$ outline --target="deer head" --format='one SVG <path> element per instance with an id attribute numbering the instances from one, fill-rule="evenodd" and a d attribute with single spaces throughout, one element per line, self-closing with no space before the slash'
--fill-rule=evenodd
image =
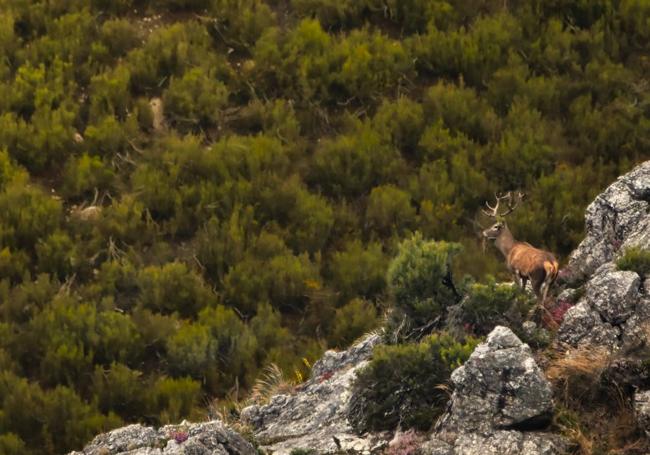
<path id="1" fill-rule="evenodd" d="M 494 224 L 487 229 L 483 230 L 482 234 L 484 238 L 494 240 L 500 237 L 505 232 L 509 232 L 506 224 L 505 217 L 514 211 L 520 202 L 525 198 L 525 194 L 521 192 L 517 192 L 514 196 L 512 192 L 509 192 L 504 195 L 495 194 L 496 200 L 494 207 L 487 202 L 486 201 L 487 210 L 482 210 L 485 215 L 496 220 Z M 506 202 L 507 208 L 501 212 L 499 210 L 501 202 Z"/>

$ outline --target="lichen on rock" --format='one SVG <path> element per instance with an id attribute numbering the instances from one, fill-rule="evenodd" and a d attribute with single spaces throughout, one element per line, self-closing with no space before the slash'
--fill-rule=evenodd
<path id="1" fill-rule="evenodd" d="M 312 377 L 293 394 L 273 396 L 268 404 L 249 406 L 242 411 L 242 420 L 253 428 L 254 435 L 264 449 L 277 455 L 288 454 L 294 449 L 310 449 L 320 454 L 335 453 L 346 450 L 361 453 L 367 453 L 387 445 L 387 438 L 376 435 L 356 435 L 347 419 L 347 411 L 350 400 L 352 385 L 357 370 L 365 365 L 374 347 L 381 342 L 381 337 L 375 334 L 366 337 L 346 351 L 327 351 L 322 359 L 315 363 L 312 372 Z"/>
<path id="2" fill-rule="evenodd" d="M 256 455 L 256 451 L 253 445 L 236 432 L 219 421 L 211 421 L 202 423 L 182 423 L 178 425 L 169 425 L 156 429 L 138 424 L 129 425 L 97 436 L 81 452 L 73 452 L 69 455 L 170 455 L 193 454 L 234 455 Z"/>

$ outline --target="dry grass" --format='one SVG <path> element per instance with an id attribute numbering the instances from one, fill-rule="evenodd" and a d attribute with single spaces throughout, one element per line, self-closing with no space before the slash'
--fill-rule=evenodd
<path id="1" fill-rule="evenodd" d="M 550 355 L 546 369 L 546 374 L 554 387 L 556 406 L 554 426 L 564 434 L 572 443 L 575 453 L 581 455 L 604 454 L 620 454 L 633 455 L 650 453 L 650 447 L 637 426 L 632 405 L 632 391 L 630 387 L 618 384 L 610 379 L 607 373 L 616 357 L 607 350 L 594 348 L 578 348 L 560 352 L 556 351 Z"/>
<path id="2" fill-rule="evenodd" d="M 272 396 L 280 394 L 286 394 L 291 392 L 296 386 L 295 382 L 285 377 L 284 373 L 277 365 L 272 363 L 267 366 L 257 380 L 251 390 L 250 396 L 248 400 L 248 404 L 266 404 Z"/>
<path id="3" fill-rule="evenodd" d="M 547 378 L 558 388 L 564 392 L 564 395 L 571 394 L 574 396 L 589 392 L 598 386 L 602 376 L 612 361 L 612 356 L 608 350 L 603 348 L 584 347 L 570 350 L 552 356 L 546 370 Z"/>

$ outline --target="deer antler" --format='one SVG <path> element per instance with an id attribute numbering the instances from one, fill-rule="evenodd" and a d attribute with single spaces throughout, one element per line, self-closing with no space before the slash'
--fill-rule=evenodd
<path id="1" fill-rule="evenodd" d="M 488 216 L 494 218 L 504 217 L 508 215 L 514 211 L 517 207 L 520 202 L 525 198 L 525 194 L 519 190 L 513 198 L 512 192 L 509 192 L 504 195 L 500 195 L 497 193 L 495 193 L 496 202 L 494 206 L 492 206 L 486 201 L 486 205 L 489 210 L 482 209 L 483 213 Z M 505 212 L 499 214 L 499 207 L 502 200 L 507 200 L 507 208 Z"/>

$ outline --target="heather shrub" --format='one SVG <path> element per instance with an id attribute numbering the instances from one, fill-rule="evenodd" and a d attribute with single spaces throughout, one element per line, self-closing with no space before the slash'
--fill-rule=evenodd
<path id="1" fill-rule="evenodd" d="M 348 418 L 353 426 L 358 432 L 389 430 L 395 429 L 398 425 L 403 429 L 428 430 L 437 416 L 443 412 L 448 398 L 447 392 L 440 387 L 446 384 L 452 371 L 465 361 L 478 343 L 477 339 L 471 337 L 460 341 L 445 333 L 434 333 L 417 343 L 396 345 L 381 345 L 375 348 L 372 359 L 368 365 L 358 372 L 354 385 Z"/>

